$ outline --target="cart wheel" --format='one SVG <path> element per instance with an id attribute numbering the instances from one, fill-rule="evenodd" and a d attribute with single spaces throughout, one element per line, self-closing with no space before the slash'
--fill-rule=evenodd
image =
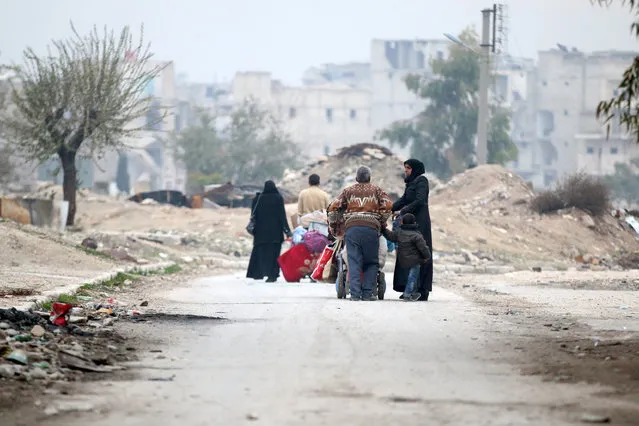
<path id="1" fill-rule="evenodd" d="M 385 295 L 386 287 L 385 275 L 384 272 L 379 272 L 378 277 L 378 281 L 377 288 L 378 286 L 377 296 L 379 300 L 383 300 Z"/>
<path id="2" fill-rule="evenodd" d="M 338 299 L 345 299 L 346 297 L 346 272 L 342 272 L 338 275 L 337 294 Z"/>

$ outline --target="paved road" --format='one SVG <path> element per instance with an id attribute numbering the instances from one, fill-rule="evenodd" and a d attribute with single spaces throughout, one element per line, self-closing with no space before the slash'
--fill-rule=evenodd
<path id="1" fill-rule="evenodd" d="M 198 321 L 150 324 L 146 330 L 163 350 L 159 360 L 155 353 L 143 360 L 142 379 L 137 381 L 87 385 L 85 402 L 104 413 L 82 413 L 40 423 L 44 425 L 140 426 L 145 425 L 232 425 L 253 424 L 278 426 L 291 425 L 561 425 L 566 424 L 561 407 L 577 400 L 582 388 L 541 383 L 538 379 L 521 376 L 495 352 L 495 344 L 507 337 L 506 324 L 496 324 L 480 308 L 447 291 L 437 288 L 432 301 L 424 303 L 407 303 L 396 300 L 396 293 L 390 292 L 391 300 L 372 302 L 337 300 L 331 285 L 309 284 L 298 285 L 254 283 L 235 277 L 217 277 L 198 281 L 164 296 L 165 308 L 182 313 L 224 316 L 232 321 L 215 323 Z M 173 376 L 175 380 L 166 382 L 147 380 Z"/>

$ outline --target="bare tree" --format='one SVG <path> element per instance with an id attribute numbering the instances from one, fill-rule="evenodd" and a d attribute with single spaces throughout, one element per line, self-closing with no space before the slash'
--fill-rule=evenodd
<path id="1" fill-rule="evenodd" d="M 139 41 L 135 42 L 128 26 L 118 34 L 105 29 L 101 32 L 95 27 L 86 35 L 80 35 L 71 23 L 73 34 L 70 38 L 52 41 L 45 55 L 38 55 L 29 47 L 24 52 L 22 65 L 14 66 L 16 84 L 12 84 L 13 113 L 2 118 L 0 124 L 4 124 L 11 146 L 20 151 L 28 158 L 43 163 L 55 155 L 59 156 L 63 177 L 63 198 L 70 203 L 67 225 L 73 225 L 76 212 L 76 199 L 77 179 L 76 158 L 80 156 L 95 159 L 100 158 L 106 151 L 123 149 L 123 139 L 143 129 L 132 124 L 137 119 L 146 115 L 150 105 L 149 99 L 142 94 L 148 84 L 158 75 L 162 68 L 148 64 L 151 58 L 150 45 L 143 42 L 142 31 Z"/>

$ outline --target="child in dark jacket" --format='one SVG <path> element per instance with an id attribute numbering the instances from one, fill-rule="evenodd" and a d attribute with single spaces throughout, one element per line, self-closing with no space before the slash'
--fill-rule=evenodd
<path id="1" fill-rule="evenodd" d="M 415 285 L 419 278 L 421 265 L 429 260 L 431 256 L 430 251 L 421 233 L 419 232 L 414 215 L 410 214 L 406 214 L 400 217 L 400 229 L 391 231 L 385 228 L 383 230 L 384 237 L 388 240 L 397 243 L 397 260 L 402 268 L 410 269 L 408 278 L 403 297 L 404 301 L 417 301 L 421 297 L 420 293 L 415 291 Z"/>

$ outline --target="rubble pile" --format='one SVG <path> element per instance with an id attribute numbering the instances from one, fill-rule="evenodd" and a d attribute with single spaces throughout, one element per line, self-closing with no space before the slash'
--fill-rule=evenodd
<path id="1" fill-rule="evenodd" d="M 458 205 L 466 213 L 485 216 L 495 216 L 507 214 L 514 208 L 525 215 L 528 210 L 527 205 L 534 193 L 521 177 L 499 166 L 489 165 L 468 170 L 451 178 L 448 182 L 435 188 L 430 198 L 432 204 L 442 203 Z"/>
<path id="2" fill-rule="evenodd" d="M 475 251 L 480 250 L 491 253 L 499 257 L 532 266 L 538 261 L 576 265 L 583 269 L 614 269 L 620 267 L 613 259 L 621 252 L 639 250 L 637 234 L 624 220 L 608 215 L 596 218 L 583 211 L 572 208 L 541 216 L 533 212 L 529 206 L 534 194 L 522 178 L 498 165 L 486 165 L 470 169 L 454 177 L 447 183 L 436 188 L 430 198 L 434 245 L 439 250 L 457 252 L 463 249 Z"/>
<path id="3" fill-rule="evenodd" d="M 328 192 L 331 197 L 336 197 L 342 189 L 355 183 L 355 174 L 359 166 L 367 166 L 371 168 L 372 174 L 372 182 L 384 189 L 394 199 L 400 197 L 403 193 L 405 188 L 403 172 L 403 160 L 396 156 L 386 147 L 368 143 L 362 143 L 343 148 L 336 155 L 321 157 L 301 170 L 287 172 L 279 186 L 294 194 L 298 194 L 302 190 L 308 187 L 308 176 L 314 173 L 320 176 L 322 189 Z M 440 183 L 436 177 L 428 175 L 431 190 L 437 187 Z"/>
<path id="4" fill-rule="evenodd" d="M 52 306 L 57 305 L 68 308 L 62 317 L 47 311 L 33 311 L 25 312 L 14 309 L 0 309 L 0 379 L 48 382 L 78 380 L 86 373 L 105 373 L 124 369 L 116 364 L 132 359 L 129 351 L 121 344 L 124 340 L 114 333 L 111 326 L 122 315 L 140 315 L 135 311 L 126 311 L 124 307 L 112 299 L 109 303 L 100 304 L 90 303 L 80 307 L 57 303 Z"/>
<path id="5" fill-rule="evenodd" d="M 617 264 L 626 269 L 639 269 L 639 252 L 635 250 L 635 252 L 623 254 L 617 258 Z"/>

